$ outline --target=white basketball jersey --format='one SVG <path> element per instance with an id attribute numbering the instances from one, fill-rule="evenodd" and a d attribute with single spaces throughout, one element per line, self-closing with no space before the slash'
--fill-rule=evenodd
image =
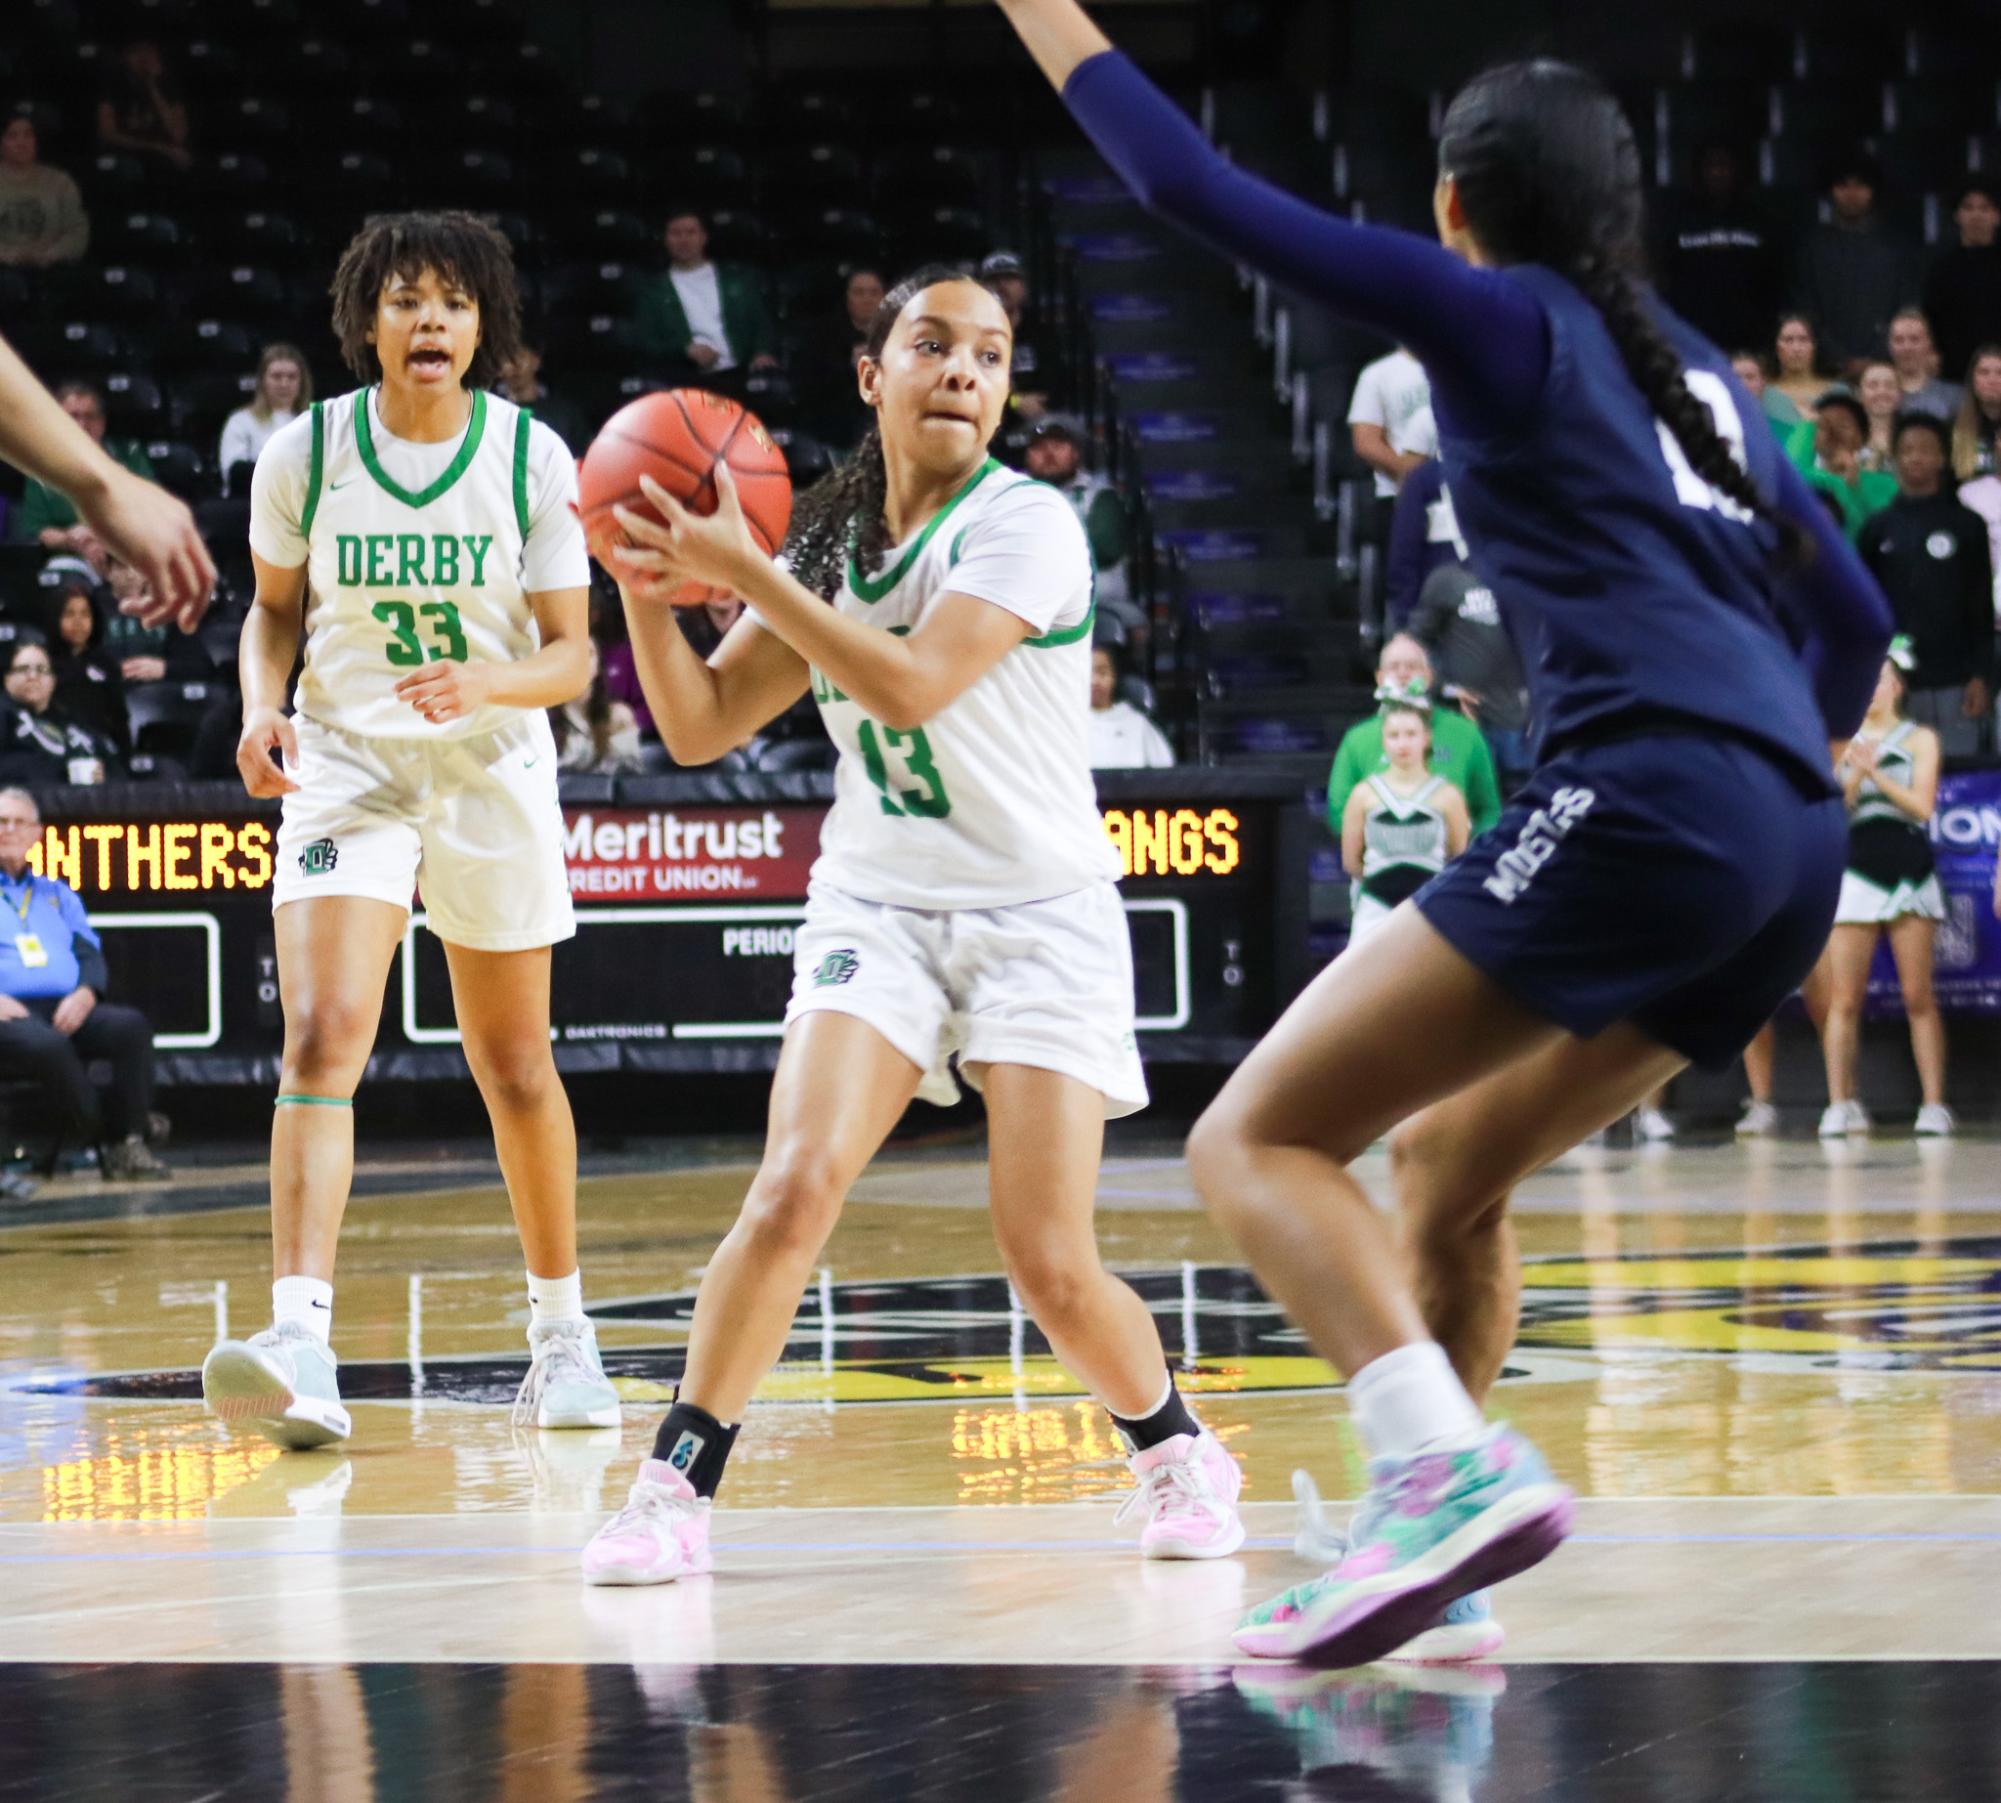
<path id="1" fill-rule="evenodd" d="M 529 483 L 532 420 L 526 411 L 486 391 L 474 391 L 466 433 L 440 474 L 419 492 L 402 486 L 382 465 L 366 389 L 312 407 L 310 463 L 298 528 L 308 547 L 305 658 L 297 696 L 298 710 L 321 724 L 362 736 L 449 739 L 495 731 L 520 710 L 490 706 L 450 723 L 429 723 L 393 692 L 397 683 L 427 662 L 446 659 L 512 662 L 531 654 L 540 644 L 522 569 L 533 509 Z"/>
<path id="2" fill-rule="evenodd" d="M 995 908 L 1054 897 L 1120 876 L 1120 864 L 1103 828 L 1087 754 L 1093 598 L 1089 545 L 1074 511 L 1056 490 L 988 461 L 921 531 L 894 549 L 872 579 L 851 563 L 835 604 L 843 613 L 895 634 L 911 633 L 947 593 L 968 594 L 1016 613 L 1037 630 L 922 728 L 895 731 L 872 719 L 816 669 L 812 688 L 838 755 L 835 804 L 824 826 L 814 877 L 864 899 L 930 910 Z"/>

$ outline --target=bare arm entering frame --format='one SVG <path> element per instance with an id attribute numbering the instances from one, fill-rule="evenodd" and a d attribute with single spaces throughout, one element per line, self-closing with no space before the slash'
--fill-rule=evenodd
<path id="1" fill-rule="evenodd" d="M 146 578 L 150 599 L 134 613 L 149 626 L 170 622 L 191 633 L 208 607 L 215 580 L 214 566 L 185 503 L 119 466 L 72 421 L 4 339 L 0 339 L 0 458 L 66 496 L 98 537 Z"/>

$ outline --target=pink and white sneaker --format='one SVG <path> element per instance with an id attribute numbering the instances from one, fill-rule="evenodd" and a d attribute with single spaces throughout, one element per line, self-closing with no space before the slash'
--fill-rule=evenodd
<path id="1" fill-rule="evenodd" d="M 698 1497 L 685 1477 L 664 1461 L 650 1458 L 643 1464 L 624 1508 L 604 1524 L 583 1551 L 582 1570 L 586 1583 L 595 1586 L 634 1586 L 660 1584 L 711 1571 L 710 1500 Z"/>
<path id="2" fill-rule="evenodd" d="M 1197 1435 L 1178 1435 L 1133 1456 L 1128 1463 L 1137 1481 L 1115 1517 L 1116 1526 L 1137 1512 L 1145 1517 L 1139 1546 L 1146 1557 L 1160 1559 L 1210 1559 L 1228 1557 L 1244 1543 L 1245 1529 L 1236 1508 L 1243 1477 L 1235 1460 L 1206 1428 Z"/>

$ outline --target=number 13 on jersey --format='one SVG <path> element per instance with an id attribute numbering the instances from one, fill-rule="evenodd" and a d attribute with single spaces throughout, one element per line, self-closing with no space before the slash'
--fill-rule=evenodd
<path id="1" fill-rule="evenodd" d="M 875 721 L 864 719 L 859 723 L 858 738 L 869 779 L 880 792 L 880 810 L 887 815 L 943 819 L 950 815 L 951 803 L 923 728 L 904 730 L 877 727 Z M 920 789 L 898 786 L 892 791 L 889 757 L 896 756 L 908 778 L 922 785 Z"/>

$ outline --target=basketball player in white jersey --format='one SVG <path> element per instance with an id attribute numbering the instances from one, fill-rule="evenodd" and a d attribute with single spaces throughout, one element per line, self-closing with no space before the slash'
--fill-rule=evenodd
<path id="1" fill-rule="evenodd" d="M 444 942 L 464 1051 L 489 1112 L 527 1266 L 532 1360 L 515 1419 L 541 1427 L 615 1426 L 619 1411 L 582 1308 L 575 1230 L 576 1137 L 549 1041 L 551 947 L 575 932 L 562 852 L 555 751 L 544 709 L 575 697 L 588 683 L 587 558 L 577 517 L 574 461 L 559 437 L 488 387 L 519 349 L 519 308 L 509 244 L 489 226 L 461 212 L 378 217 L 346 249 L 333 282 L 335 330 L 362 388 L 320 405 L 273 437 L 256 465 L 251 538 L 258 587 L 240 648 L 245 716 L 237 761 L 251 795 L 283 797 L 273 915 L 286 1031 L 272 1142 L 274 1325 L 248 1341 L 218 1344 L 202 1368 L 209 1409 L 294 1449 L 348 1437 L 329 1340 L 336 1241 L 353 1173 L 352 1101 L 374 1041 L 385 983 L 419 886 L 430 929 Z M 292 716 L 283 707 L 303 628 L 305 657 Z"/>
<path id="2" fill-rule="evenodd" d="M 1002 468 L 986 455 L 1008 393 L 1012 332 L 994 292 L 951 270 L 915 275 L 885 300 L 859 364 L 860 391 L 878 421 L 847 465 L 800 501 L 783 567 L 757 550 L 725 474 L 717 514 L 696 520 L 652 485 L 668 529 L 621 509 L 631 547 L 617 558 L 638 669 L 664 739 L 679 761 L 703 763 L 742 742 L 811 688 L 839 752 L 835 798 L 812 877 L 762 1163 L 741 1212 L 702 1278 L 682 1385 L 627 1503 L 585 1550 L 584 1576 L 595 1584 L 654 1584 L 709 1569 L 709 1506 L 751 1394 L 783 1351 L 802 1292 L 847 1193 L 912 1099 L 955 1096 L 948 1057 L 985 1096 L 990 1124 L 990 1203 L 1001 1257 L 1016 1291 L 1059 1358 L 1109 1409 L 1130 1451 L 1143 1550 L 1154 1557 L 1219 1558 L 1241 1545 L 1238 1466 L 1178 1395 L 1148 1308 L 1100 1264 L 1091 1217 L 1105 1121 L 1144 1106 L 1128 933 L 1086 756 L 1093 578 L 1078 518 L 1056 491 Z M 750 609 L 706 665 L 687 646 L 660 599 L 686 578 L 741 594 Z"/>

